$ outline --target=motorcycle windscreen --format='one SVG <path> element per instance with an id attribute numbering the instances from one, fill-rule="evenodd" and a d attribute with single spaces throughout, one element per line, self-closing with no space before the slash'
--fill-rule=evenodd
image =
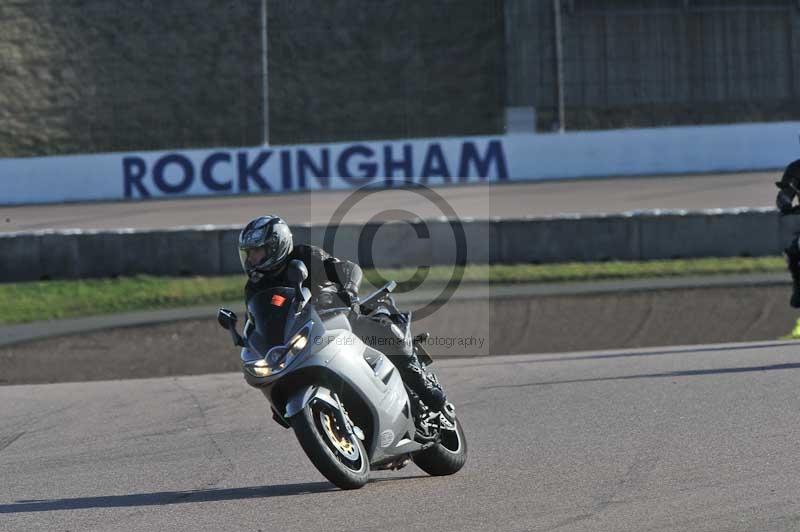
<path id="1" fill-rule="evenodd" d="M 251 297 L 247 304 L 248 310 L 252 317 L 255 328 L 248 336 L 249 347 L 263 356 L 274 346 L 284 344 L 286 326 L 295 293 L 294 289 L 287 287 L 275 287 L 258 293 Z"/>

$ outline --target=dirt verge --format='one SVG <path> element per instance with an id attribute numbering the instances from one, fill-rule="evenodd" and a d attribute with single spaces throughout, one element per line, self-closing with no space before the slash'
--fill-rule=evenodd
<path id="1" fill-rule="evenodd" d="M 786 285 L 657 290 L 611 294 L 571 295 L 498 299 L 453 300 L 437 313 L 415 324 L 416 332 L 429 331 L 435 335 L 428 347 L 434 357 L 455 357 L 529 353 L 538 353 L 764 340 L 776 339 L 788 333 L 798 316 L 788 305 L 789 290 Z M 213 319 L 174 322 L 152 326 L 122 328 L 29 342 L 0 348 L 0 384 L 45 383 L 135 378 L 239 371 L 238 352 Z"/>

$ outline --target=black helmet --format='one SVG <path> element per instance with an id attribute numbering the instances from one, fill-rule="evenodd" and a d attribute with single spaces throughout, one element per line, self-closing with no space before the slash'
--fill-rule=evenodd
<path id="1" fill-rule="evenodd" d="M 241 232 L 239 238 L 239 254 L 243 269 L 252 281 L 258 281 L 266 274 L 277 273 L 282 269 L 293 248 L 292 234 L 288 226 L 280 217 L 269 215 L 257 218 L 248 223 Z"/>

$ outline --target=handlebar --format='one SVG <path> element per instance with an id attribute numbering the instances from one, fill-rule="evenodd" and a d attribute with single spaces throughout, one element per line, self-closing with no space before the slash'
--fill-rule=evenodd
<path id="1" fill-rule="evenodd" d="M 360 300 L 360 304 L 363 305 L 367 304 L 371 301 L 385 294 L 393 292 L 397 288 L 397 283 L 394 281 L 390 281 L 374 292 L 370 294 L 366 297 Z"/>

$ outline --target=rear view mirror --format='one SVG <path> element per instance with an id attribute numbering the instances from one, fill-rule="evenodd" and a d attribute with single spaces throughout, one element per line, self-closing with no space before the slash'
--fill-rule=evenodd
<path id="1" fill-rule="evenodd" d="M 228 309 L 220 308 L 218 312 L 218 321 L 221 327 L 227 330 L 235 329 L 238 318 L 234 312 Z"/>
<path id="2" fill-rule="evenodd" d="M 289 281 L 297 291 L 298 297 L 297 314 L 301 311 L 310 298 L 310 292 L 302 287 L 303 283 L 308 277 L 308 271 L 306 266 L 301 260 L 293 259 L 288 266 L 287 277 Z"/>
<path id="3" fill-rule="evenodd" d="M 218 311 L 217 319 L 220 326 L 230 332 L 234 345 L 241 347 L 244 347 L 244 341 L 236 329 L 237 317 L 233 311 L 221 307 Z"/>
<path id="4" fill-rule="evenodd" d="M 302 261 L 295 259 L 290 262 L 288 267 L 289 267 L 287 274 L 288 279 L 295 287 L 302 286 L 303 282 L 308 278 L 308 269 Z"/>

